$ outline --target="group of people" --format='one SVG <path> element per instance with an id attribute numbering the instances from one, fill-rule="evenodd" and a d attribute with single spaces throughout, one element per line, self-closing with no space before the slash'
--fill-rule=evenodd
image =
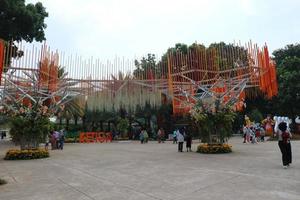
<path id="1" fill-rule="evenodd" d="M 148 143 L 149 137 L 148 133 L 147 133 L 146 129 L 142 128 L 140 133 L 139 137 L 141 144 Z"/>
<path id="2" fill-rule="evenodd" d="M 243 143 L 250 143 L 254 144 L 260 142 L 264 142 L 265 140 L 265 130 L 261 124 L 253 124 L 255 125 L 248 126 L 244 126 L 243 129 L 243 136 L 244 140 Z"/>
<path id="3" fill-rule="evenodd" d="M 183 152 L 183 145 L 185 141 L 186 143 L 186 148 L 187 152 L 192 151 L 191 147 L 192 145 L 192 136 L 189 132 L 188 134 L 185 127 L 183 127 L 179 129 L 175 129 L 173 132 L 173 144 L 178 144 L 178 152 Z M 149 136 L 147 132 L 143 127 L 140 132 L 139 137 L 141 144 L 147 143 L 149 139 Z M 165 132 L 163 128 L 162 127 L 158 129 L 157 135 L 157 139 L 158 143 L 164 143 L 165 141 Z"/>
<path id="4" fill-rule="evenodd" d="M 243 127 L 244 139 L 243 143 L 255 143 L 260 142 L 258 141 L 264 142 L 264 138 L 266 134 L 270 136 L 272 136 L 277 137 L 278 141 L 278 145 L 282 155 L 282 160 L 283 168 L 286 169 L 289 167 L 292 162 L 292 155 L 291 142 L 292 135 L 290 131 L 289 124 L 292 122 L 286 117 L 274 117 L 274 121 L 269 114 L 268 115 L 268 117 L 262 121 L 262 124 L 255 124 L 251 123 L 249 118 L 245 115 L 245 126 Z"/>
<path id="5" fill-rule="evenodd" d="M 244 140 L 243 143 L 250 143 L 254 144 L 259 142 L 263 142 L 265 141 L 265 137 L 266 135 L 271 136 L 273 133 L 273 127 L 275 123 L 272 119 L 270 115 L 268 115 L 266 119 L 264 119 L 261 123 L 257 123 L 251 122 L 250 118 L 246 115 L 245 116 L 245 122 L 243 128 L 243 136 Z"/>
<path id="6" fill-rule="evenodd" d="M 46 143 L 45 148 L 48 149 L 49 143 L 50 141 L 51 145 L 51 150 L 59 149 L 63 150 L 64 146 L 65 136 L 63 128 L 62 130 L 58 131 L 52 131 L 48 136 L 47 138 L 46 136 Z"/>
<path id="7" fill-rule="evenodd" d="M 185 140 L 186 142 L 186 146 L 187 152 L 192 151 L 191 147 L 192 145 L 192 136 L 191 134 L 187 132 L 185 127 L 182 127 L 182 128 L 174 130 L 173 133 L 173 144 L 178 143 L 178 152 L 183 152 L 183 146 Z"/>

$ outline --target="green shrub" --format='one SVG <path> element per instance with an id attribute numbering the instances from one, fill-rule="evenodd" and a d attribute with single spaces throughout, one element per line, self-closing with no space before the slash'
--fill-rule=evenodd
<path id="1" fill-rule="evenodd" d="M 259 123 L 263 120 L 263 116 L 261 112 L 257 109 L 254 109 L 250 112 L 249 117 L 251 120 L 252 121 L 257 122 L 255 123 Z"/>

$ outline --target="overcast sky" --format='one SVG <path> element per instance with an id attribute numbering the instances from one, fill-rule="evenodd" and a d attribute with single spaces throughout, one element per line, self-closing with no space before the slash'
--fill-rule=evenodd
<path id="1" fill-rule="evenodd" d="M 46 34 L 47 42 L 52 48 L 71 53 L 77 53 L 84 56 L 94 56 L 103 59 L 110 59 L 116 56 L 130 58 L 150 53 L 160 54 L 178 42 L 190 44 L 196 41 L 207 45 L 213 42 L 232 42 L 237 41 L 246 42 L 251 39 L 261 46 L 266 42 L 271 50 L 283 47 L 287 44 L 300 42 L 300 0 L 175 0 L 51 0 L 40 0 L 49 12 L 49 16 L 46 20 L 47 25 Z M 37 0 L 26 0 L 33 3 L 38 2 Z"/>

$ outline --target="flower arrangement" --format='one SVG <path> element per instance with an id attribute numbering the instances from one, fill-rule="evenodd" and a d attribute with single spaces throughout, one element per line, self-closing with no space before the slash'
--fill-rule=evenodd
<path id="1" fill-rule="evenodd" d="M 43 149 L 36 149 L 20 150 L 12 149 L 7 152 L 4 159 L 7 160 L 25 160 L 36 159 L 45 158 L 49 157 L 49 152 L 47 150 Z"/>
<path id="2" fill-rule="evenodd" d="M 191 115 L 194 120 L 199 127 L 200 131 L 201 140 L 210 144 L 214 143 L 218 143 L 222 144 L 226 142 L 228 138 L 232 135 L 232 125 L 236 116 L 236 114 L 231 107 L 222 104 L 217 100 L 210 99 L 212 100 L 205 102 L 199 101 L 191 111 Z M 216 141 L 212 141 L 214 137 Z"/>
<path id="3" fill-rule="evenodd" d="M 32 105 L 31 102 L 26 102 L 26 104 L 24 100 L 22 101 L 8 104 L 0 109 L 1 113 L 6 116 L 9 120 L 11 125 L 11 129 L 10 133 L 12 137 L 13 143 L 20 145 L 21 150 L 30 149 L 37 149 L 40 143 L 44 142 L 49 132 L 51 127 L 51 123 L 49 117 L 53 115 L 55 111 L 54 109 L 50 109 L 45 105 L 39 102 L 37 102 Z"/>
<path id="4" fill-rule="evenodd" d="M 227 153 L 231 152 L 231 147 L 227 144 L 225 144 L 228 140 L 232 133 L 232 125 L 236 116 L 236 114 L 232 108 L 221 103 L 219 100 L 210 99 L 205 102 L 201 101 L 197 102 L 193 109 L 191 109 L 190 113 L 195 122 L 199 126 L 201 141 L 208 144 L 203 144 L 198 146 L 198 152 L 205 153 Z"/>
<path id="5" fill-rule="evenodd" d="M 228 144 L 210 144 L 204 143 L 206 144 L 200 144 L 197 148 L 197 152 L 202 153 L 211 154 L 228 153 L 232 152 L 232 146 Z"/>

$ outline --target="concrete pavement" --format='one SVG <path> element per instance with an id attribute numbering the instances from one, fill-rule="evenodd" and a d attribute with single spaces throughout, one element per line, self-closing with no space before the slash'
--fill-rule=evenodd
<path id="1" fill-rule="evenodd" d="M 177 146 L 169 142 L 162 144 L 151 142 L 143 145 L 136 142 L 122 142 L 106 144 L 65 144 L 65 150 L 50 151 L 51 157 L 46 159 L 23 161 L 8 161 L 0 160 L 0 176 L 9 182 L 5 185 L 0 187 L 0 200 L 6 200 L 101 200 L 116 200 L 120 199 L 129 200 L 150 200 L 157 199 L 164 200 L 199 199 L 203 200 L 210 199 L 241 199 L 300 200 L 300 150 L 300 141 L 293 141 L 292 145 L 293 153 L 293 165 L 288 169 L 283 169 L 281 163 L 281 157 L 277 142 L 267 142 L 260 144 L 242 144 L 242 138 L 236 137 L 230 140 L 234 152 L 230 154 L 209 155 L 192 152 L 177 153 Z M 2 158 L 10 145 L 5 143 L 0 143 L 0 157 Z M 194 142 L 193 148 L 194 152 L 198 144 Z"/>

